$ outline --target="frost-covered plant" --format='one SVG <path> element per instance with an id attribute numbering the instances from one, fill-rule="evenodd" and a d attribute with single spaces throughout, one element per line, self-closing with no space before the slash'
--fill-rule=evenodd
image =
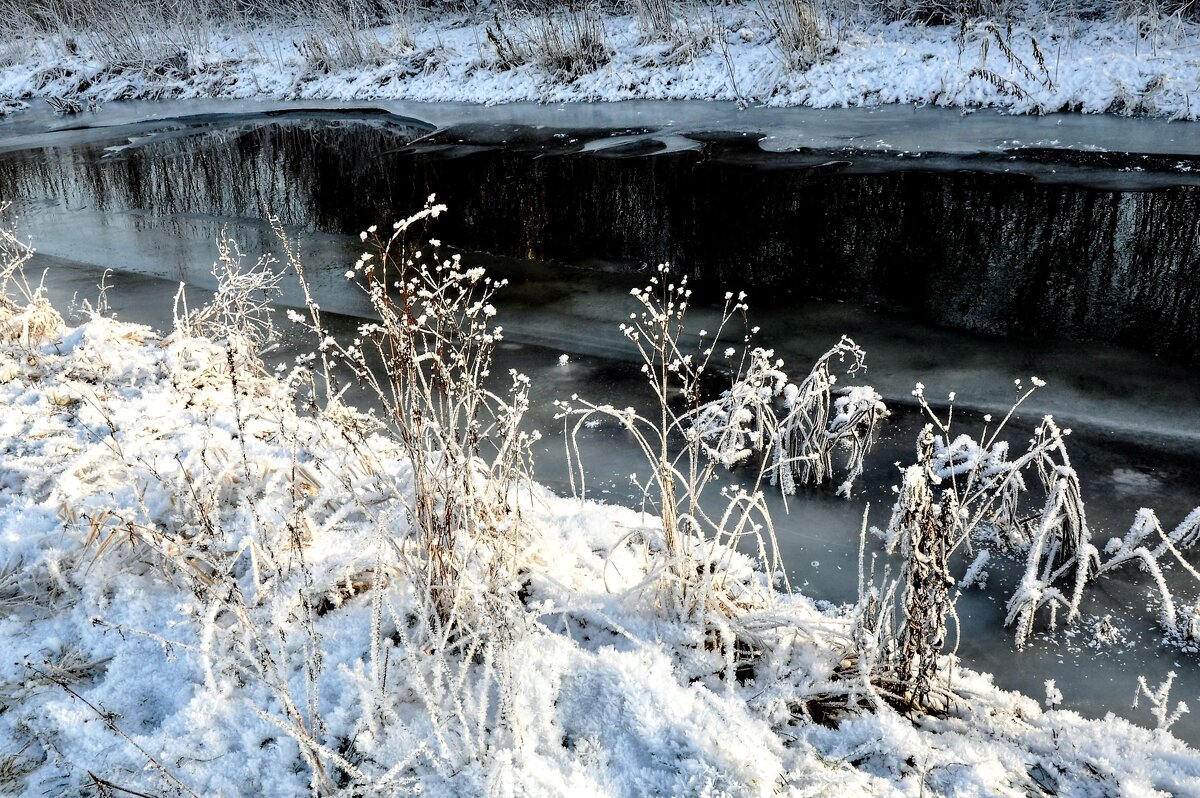
<path id="1" fill-rule="evenodd" d="M 961 547 L 1001 545 L 1024 551 L 1025 566 L 1020 581 L 1007 602 L 1006 624 L 1013 627 L 1016 646 L 1021 649 L 1030 640 L 1038 610 L 1048 609 L 1051 628 L 1056 627 L 1060 610 L 1069 624 L 1079 617 L 1086 586 L 1097 577 L 1133 560 L 1152 575 L 1161 600 L 1161 622 L 1170 637 L 1188 647 L 1195 634 L 1193 612 L 1179 613 L 1159 560 L 1169 552 L 1200 581 L 1200 575 L 1178 552 L 1200 539 L 1200 508 L 1167 535 L 1151 510 L 1142 510 L 1127 536 L 1109 541 L 1105 562 L 1091 539 L 1078 475 L 1074 470 L 1064 441 L 1071 431 L 1059 428 L 1051 417 L 1044 417 L 1022 452 L 1012 456 L 1009 443 L 999 437 L 1019 407 L 1043 382 L 1035 378 L 1027 391 L 1017 381 L 1018 398 L 1000 423 L 990 430 L 991 415 L 984 415 L 985 425 L 979 438 L 952 434 L 953 398 L 944 421 L 930 406 L 919 383 L 913 394 L 931 421 L 919 436 L 917 463 L 905 469 L 899 496 L 885 535 L 889 549 L 902 551 L 903 614 L 893 671 L 915 682 L 910 692 L 919 699 L 936 677 L 936 658 L 946 640 L 945 618 L 954 606 L 948 590 L 956 582 L 949 569 L 950 556 Z M 963 588 L 976 581 L 991 554 L 982 547 L 959 585 Z M 1033 513 L 1025 508 L 1033 474 L 1044 498 Z M 1147 545 L 1147 539 L 1156 535 L 1161 541 L 1157 546 Z"/>
<path id="2" fill-rule="evenodd" d="M 0 343 L 18 343 L 27 349 L 62 328 L 63 320 L 50 304 L 42 281 L 32 282 L 25 270 L 35 254 L 33 248 L 26 242 L 21 241 L 9 226 L 0 224 Z M 9 209 L 8 203 L 0 203 L 0 217 Z"/>
<path id="3" fill-rule="evenodd" d="M 377 36 L 374 29 L 380 21 L 380 6 L 363 0 L 290 0 L 288 7 L 275 9 L 273 14 L 286 24 L 300 19 L 304 31 L 303 38 L 296 46 L 313 70 L 324 72 L 356 66 L 383 64 L 388 58 L 413 50 L 414 42 L 403 11 L 399 3 L 383 15 L 390 28 L 391 41 L 386 43 Z"/>
<path id="4" fill-rule="evenodd" d="M 92 565 L 118 548 L 133 554 L 123 562 L 148 562 L 196 599 L 189 619 L 200 639 L 194 647 L 207 687 L 214 691 L 248 687 L 252 712 L 292 738 L 310 774 L 313 794 L 332 794 L 336 772 L 358 772 L 327 737 L 319 703 L 323 671 L 322 640 L 314 621 L 321 613 L 321 595 L 307 554 L 317 530 L 334 526 L 354 502 L 335 510 L 327 498 L 316 498 L 323 481 L 301 457 L 310 429 L 297 417 L 293 390 L 269 377 L 251 337 L 237 339 L 238 322 L 221 323 L 202 309 L 196 313 L 210 321 L 199 328 L 221 333 L 219 342 L 174 335 L 163 346 L 161 381 L 174 387 L 163 398 L 185 414 L 194 402 L 205 403 L 207 425 L 198 427 L 196 445 L 170 456 L 144 454 L 146 444 L 128 431 L 144 422 L 119 417 L 108 409 L 111 397 L 100 391 L 86 398 L 90 417 L 100 416 L 105 432 L 96 469 L 128 481 L 120 499 L 100 488 L 77 507 L 64 505 L 59 515 L 66 529 L 81 529 L 82 548 L 92 548 Z M 261 447 L 268 439 L 291 451 L 287 467 L 262 455 Z M 125 735 L 118 725 L 104 717 L 114 734 Z M 151 637 L 170 651 L 176 643 Z M 152 335 L 142 330 L 139 345 Z M 164 777 L 175 778 L 160 763 Z M 104 331 L 103 319 L 92 319 Z"/>
<path id="5" fill-rule="evenodd" d="M 213 18 L 200 2 L 167 3 L 98 3 L 92 6 L 91 18 L 80 30 L 81 38 L 89 40 L 91 52 L 105 54 L 110 65 L 117 68 L 139 72 L 146 77 L 181 77 L 188 73 L 190 54 L 203 52 L 211 35 Z"/>
<path id="6" fill-rule="evenodd" d="M 1086 584 L 1130 562 L 1134 562 L 1152 577 L 1160 602 L 1160 622 L 1169 640 L 1188 650 L 1195 650 L 1200 633 L 1197 608 L 1185 606 L 1181 611 L 1164 574 L 1170 565 L 1162 562 L 1169 554 L 1200 585 L 1200 572 L 1183 557 L 1182 550 L 1195 546 L 1200 539 L 1200 507 L 1193 511 L 1170 534 L 1166 533 L 1154 512 L 1146 507 L 1139 510 L 1129 531 L 1123 538 L 1111 538 L 1105 546 L 1106 561 L 1088 540 L 1077 479 L 1067 463 L 1058 467 L 1049 486 L 1050 496 L 1036 527 L 1037 532 L 1029 548 L 1026 571 L 1018 588 L 1009 601 L 1008 623 L 1017 622 L 1017 645 L 1022 646 L 1028 637 L 1036 608 L 1050 604 L 1052 622 L 1058 606 L 1066 606 L 1068 623 L 1078 617 Z M 1068 597 L 1052 585 L 1072 572 L 1073 589 Z"/>
<path id="7" fill-rule="evenodd" d="M 213 297 L 203 307 L 193 310 L 188 307 L 184 283 L 177 291 L 174 310 L 174 330 L 176 335 L 186 337 L 202 337 L 226 342 L 235 347 L 258 353 L 276 338 L 272 303 L 279 298 L 282 273 L 272 268 L 276 261 L 270 256 L 260 256 L 253 267 L 248 268 L 243 264 L 244 256 L 235 241 L 224 237 L 217 241 L 218 259 L 213 263 L 212 272 L 216 287 Z"/>
<path id="8" fill-rule="evenodd" d="M 938 660 L 947 639 L 947 617 L 954 612 L 951 590 L 958 581 L 950 571 L 950 558 L 958 549 L 979 543 L 998 542 L 1028 548 L 1025 578 L 1009 603 L 1008 623 L 1016 622 L 1018 647 L 1026 642 L 1037 610 L 1049 604 L 1053 623 L 1058 605 L 1068 607 L 1068 621 L 1078 616 L 1080 594 L 1096 563 L 1078 481 L 1065 447 L 1066 430 L 1060 430 L 1050 417 L 1044 418 L 1022 453 L 1011 458 L 1009 443 L 999 438 L 1017 410 L 1043 382 L 1035 377 L 1027 390 L 1017 381 L 1018 398 L 1001 421 L 991 429 L 992 416 L 986 415 L 979 439 L 953 432 L 953 393 L 945 419 L 932 409 L 919 382 L 912 393 L 929 420 L 918 436 L 916 462 L 906 467 L 884 538 L 890 552 L 900 551 L 903 592 L 899 597 L 902 619 L 897 632 L 897 644 L 880 667 L 880 677 L 905 709 L 921 711 L 935 707 L 931 699 L 945 700 L 939 683 Z M 1022 514 L 1022 495 L 1028 491 L 1027 473 L 1036 473 L 1046 496 L 1041 510 L 1029 519 Z M 987 559 L 981 553 L 970 566 L 970 581 L 974 581 Z M 1058 586 L 1070 576 L 1070 597 Z"/>
<path id="9" fill-rule="evenodd" d="M 199 643 L 194 647 L 209 690 L 246 689 L 251 711 L 295 741 L 315 794 L 332 795 L 348 784 L 356 794 L 388 795 L 409 785 L 409 766 L 419 759 L 449 782 L 500 746 L 518 747 L 512 709 L 524 694 L 517 684 L 525 620 L 515 571 L 522 529 L 515 493 L 529 474 L 529 436 L 518 429 L 528 398 L 528 379 L 512 374 L 512 393 L 503 397 L 487 389 L 492 351 L 501 334 L 489 299 L 500 284 L 452 259 L 425 260 L 410 240 L 414 227 L 442 213 L 432 199 L 423 211 L 401 222 L 347 273 L 367 291 L 379 318 L 360 326 L 355 342 L 340 343 L 327 334 L 320 309 L 309 293 L 297 247 L 281 236 L 281 245 L 308 298 L 308 315 L 289 314 L 318 336 L 318 349 L 281 378 L 271 376 L 259 359 L 271 326 L 260 294 L 278 278 L 262 262 L 246 273 L 233 245 L 221 244 L 214 301 L 203 309 L 178 309 L 181 328 L 165 342 L 170 383 L 183 394 L 219 394 L 201 445 L 168 463 L 125 449 L 122 419 L 105 414 L 113 445 L 105 450 L 136 487 L 137 504 L 63 509 L 64 525 L 81 528 L 97 559 L 120 540 L 195 596 Z M 352 677 L 360 695 L 351 740 L 333 738 L 321 699 L 329 680 L 321 618 L 360 592 L 370 595 L 371 624 L 361 671 Z M 311 553 L 331 535 L 348 528 L 372 530 L 372 544 L 335 575 Z M 388 412 L 383 420 L 365 416 L 342 403 L 338 370 L 347 366 Z M 384 745 L 396 756 L 384 766 L 363 762 L 356 747 Z M 433 727 L 414 728 L 403 704 L 418 701 Z M 395 434 L 392 440 L 371 434 L 383 424 Z M 305 387 L 313 413 L 300 415 Z M 332 460 L 312 459 L 314 447 Z"/>
<path id="10" fill-rule="evenodd" d="M 1179 701 L 1172 712 L 1169 703 L 1169 695 L 1176 675 L 1175 671 L 1170 671 L 1163 682 L 1152 691 L 1143 675 L 1138 677 L 1138 688 L 1131 706 L 1136 709 L 1143 694 L 1150 705 L 1151 710 L 1156 720 L 1156 729 L 1165 732 L 1169 732 L 1171 726 L 1183 715 L 1191 711 L 1184 701 Z"/>
<path id="11" fill-rule="evenodd" d="M 538 437 L 519 428 L 529 402 L 529 379 L 510 370 L 507 397 L 490 388 L 493 351 L 504 333 L 492 320 L 497 313 L 491 298 L 507 282 L 494 280 L 481 268 L 463 267 L 459 256 L 441 258 L 437 239 L 428 239 L 429 255 L 411 237 L 414 231 L 446 210 L 431 197 L 422 211 L 394 224 L 390 234 L 380 234 L 374 226 L 361 234 L 363 242 L 373 241 L 376 252 L 363 254 L 346 275 L 365 290 L 378 319 L 360 325 L 353 343 L 340 342 L 325 333 L 319 308 L 308 293 L 309 318 L 291 315 L 319 336 L 330 406 L 339 403 L 331 382 L 331 360 L 343 361 L 386 411 L 388 424 L 402 443 L 413 470 L 411 521 L 422 551 L 420 572 L 421 594 L 432 603 L 430 617 L 448 628 L 464 621 L 466 595 L 458 590 L 461 575 L 468 569 L 499 568 L 494 577 L 500 586 L 512 580 L 503 556 L 480 562 L 478 555 L 484 542 L 499 552 L 518 545 L 520 519 L 513 492 L 531 477 L 531 445 Z M 298 257 L 288 249 L 289 261 L 303 274 Z"/>
<path id="12" fill-rule="evenodd" d="M 1044 382 L 1034 376 L 1028 389 L 1016 380 L 1018 397 L 999 424 L 989 430 L 992 415 L 985 415 L 980 439 L 952 434 L 953 399 L 944 421 L 932 410 L 919 383 L 913 394 L 933 423 L 932 476 L 940 490 L 940 501 L 948 504 L 945 533 L 953 550 L 976 539 L 995 541 L 1028 549 L 1025 579 L 1009 603 L 1009 623 L 1017 621 L 1017 644 L 1023 645 L 1031 629 L 1033 616 L 1040 607 L 1050 604 L 1052 615 L 1059 604 L 1068 607 L 1068 623 L 1078 616 L 1079 596 L 1095 564 L 1095 549 L 1092 545 L 1078 479 L 1064 443 L 1071 430 L 1060 429 L 1049 416 L 1043 418 L 1024 450 L 1012 457 L 1009 443 L 999 438 L 1018 409 Z M 1027 473 L 1036 473 L 1045 497 L 1040 511 L 1030 518 L 1022 515 L 1021 498 L 1029 490 Z M 1069 598 L 1056 586 L 1069 576 L 1072 587 Z"/>
<path id="13" fill-rule="evenodd" d="M 864 369 L 865 353 L 853 340 L 843 336 L 839 343 L 819 357 L 808 375 L 798 386 L 787 385 L 783 392 L 787 412 L 780 423 L 779 447 L 772 479 L 777 480 L 785 494 L 794 492 L 797 481 L 801 484 L 820 483 L 832 478 L 835 470 L 833 460 L 835 451 L 842 450 L 846 455 L 845 477 L 838 489 L 838 494 L 848 496 L 855 480 L 862 473 L 865 457 L 869 452 L 881 423 L 890 414 L 881 396 L 871 386 L 856 386 L 835 390 L 837 379 L 832 370 L 833 361 L 849 362 L 846 372 L 853 376 Z"/>
<path id="14" fill-rule="evenodd" d="M 884 15 L 896 19 L 905 19 L 932 24 L 958 23 L 966 19 L 981 17 L 994 20 L 1009 20 L 1020 7 L 1022 0 L 875 0 L 875 4 Z"/>
<path id="15" fill-rule="evenodd" d="M 695 422 L 712 457 L 730 468 L 759 452 L 770 460 L 769 481 L 785 495 L 794 494 L 799 485 L 820 484 L 834 477 L 834 452 L 845 451 L 845 478 L 836 492 L 848 496 L 853 484 L 863 469 L 863 462 L 874 441 L 878 428 L 889 412 L 881 396 L 868 385 L 835 389 L 837 377 L 832 368 L 833 361 L 851 361 L 845 372 L 852 375 L 864 369 L 865 352 L 846 336 L 820 357 L 800 385 L 791 384 L 773 350 L 754 348 L 747 353 L 741 377 L 717 399 L 700 408 Z"/>
<path id="16" fill-rule="evenodd" d="M 951 492 L 942 491 L 939 502 L 934 490 L 940 483 L 935 456 L 937 439 L 930 423 L 920 433 L 917 444 L 917 462 L 906 469 L 888 528 L 889 552 L 900 550 L 903 618 L 898 631 L 898 642 L 878 679 L 894 696 L 899 705 L 907 710 L 920 712 L 945 706 L 938 676 L 940 656 L 947 637 L 946 622 L 954 604 L 949 591 L 957 581 L 950 575 L 949 558 L 957 541 L 954 529 L 958 507 Z"/>
<path id="17" fill-rule="evenodd" d="M 631 290 L 641 309 L 619 328 L 640 354 L 642 371 L 654 396 L 653 410 L 643 415 L 634 409 L 596 404 L 576 396 L 558 405 L 565 424 L 572 483 L 580 497 L 585 495 L 585 478 L 578 438 L 581 428 L 600 417 L 614 420 L 629 433 L 651 471 L 647 478 L 630 477 L 661 520 L 660 543 L 664 558 L 659 581 L 664 609 L 674 619 L 720 624 L 740 614 L 740 607 L 757 605 L 771 595 L 769 588 L 746 593 L 744 587 L 725 580 L 726 562 L 742 539 L 753 540 L 768 579 L 787 581 L 777 557 L 773 526 L 761 490 L 771 468 L 768 458 L 752 464 L 750 454 L 755 448 L 768 448 L 777 436 L 769 400 L 783 387 L 770 351 L 748 347 L 754 332 L 746 329 L 741 347 L 719 345 L 723 332 L 736 319 L 745 320 L 745 296 L 728 294 L 716 332 L 701 331 L 698 351 L 686 351 L 682 341 L 692 294 L 686 275 L 674 282 L 667 264 L 660 264 L 646 287 Z M 732 370 L 729 388 L 717 402 L 702 403 L 703 384 L 722 359 Z M 706 489 L 717 480 L 717 470 L 740 463 L 750 466 L 750 477 L 721 487 L 721 499 L 705 499 Z"/>
<path id="18" fill-rule="evenodd" d="M 644 36 L 649 40 L 657 39 L 668 40 L 672 38 L 674 23 L 674 11 L 670 0 L 633 0 L 633 5 L 638 22 Z"/>
<path id="19" fill-rule="evenodd" d="M 562 81 L 569 81 L 595 71 L 610 60 L 612 52 L 607 42 L 602 19 L 594 7 L 588 4 L 570 7 L 564 14 L 540 17 L 533 29 L 532 39 L 537 63 L 549 74 Z"/>
<path id="20" fill-rule="evenodd" d="M 1200 639 L 1200 602 L 1194 607 L 1177 608 L 1176 600 L 1168 585 L 1165 573 L 1167 567 L 1160 562 L 1169 554 L 1200 585 L 1200 572 L 1183 557 L 1182 551 L 1196 545 L 1200 540 L 1200 508 L 1196 508 L 1168 534 L 1152 509 L 1142 508 L 1138 512 L 1130 529 L 1123 538 L 1111 538 L 1104 548 L 1109 558 L 1101 564 L 1098 560 L 1095 578 L 1114 570 L 1131 561 L 1136 563 L 1153 578 L 1160 601 L 1160 623 L 1169 636 L 1182 645 L 1194 647 Z M 1155 537 L 1158 541 L 1157 545 L 1152 544 Z"/>
<path id="21" fill-rule="evenodd" d="M 1003 30 L 992 17 L 970 22 L 965 15 L 959 18 L 959 32 L 960 52 L 969 43 L 978 45 L 978 63 L 969 73 L 970 78 L 986 82 L 1000 92 L 1033 104 L 1039 113 L 1044 113 L 1046 109 L 1032 99 L 1044 90 L 1055 91 L 1055 76 L 1035 35 L 1028 34 L 1026 43 L 1019 41 L 1010 24 Z M 994 46 L 1003 59 L 1007 68 L 996 66 L 996 59 L 989 59 Z"/>
<path id="22" fill-rule="evenodd" d="M 774 350 L 755 347 L 747 354 L 742 378 L 737 380 L 717 399 L 703 404 L 696 413 L 692 426 L 700 435 L 700 444 L 711 459 L 730 469 L 745 463 L 757 452 L 779 448 L 778 417 L 776 406 L 788 383 L 787 375 L 782 371 L 783 361 L 774 357 Z"/>
<path id="23" fill-rule="evenodd" d="M 1097 550 L 1091 542 L 1078 476 L 1072 467 L 1063 439 L 1068 430 L 1060 430 L 1050 417 L 1046 417 L 1038 428 L 1026 454 L 1017 460 L 1017 468 L 1022 467 L 1022 461 L 1033 459 L 1047 497 L 1040 513 L 1032 524 L 1024 524 L 1028 539 L 1025 570 L 1020 583 L 1008 603 L 1007 625 L 1015 624 L 1015 641 L 1019 649 L 1023 647 L 1032 631 L 1034 616 L 1040 607 L 1049 606 L 1051 628 L 1056 625 L 1058 607 L 1063 606 L 1067 609 L 1067 624 L 1078 618 L 1084 587 L 1099 565 Z M 1072 587 L 1068 595 L 1058 586 L 1065 582 Z M 1005 520 L 1012 522 L 1011 508 Z"/>
<path id="24" fill-rule="evenodd" d="M 876 580 L 877 557 L 872 555 L 869 573 L 865 566 L 869 511 L 869 505 L 864 511 L 859 543 L 857 599 L 851 610 L 849 635 L 846 640 L 842 666 L 838 675 L 847 686 L 851 703 L 859 703 L 865 699 L 878 709 L 883 707 L 885 698 L 894 703 L 899 703 L 896 694 L 889 688 L 895 684 L 889 676 L 888 664 L 893 661 L 897 638 L 895 626 L 895 611 L 900 580 L 892 577 L 890 567 L 886 565 L 881 579 Z"/>
<path id="25" fill-rule="evenodd" d="M 754 541 L 763 570 L 773 579 L 781 578 L 772 524 L 761 494 L 766 483 L 778 484 L 786 495 L 799 484 L 827 479 L 833 471 L 833 452 L 840 448 L 847 450 L 847 478 L 839 493 L 848 493 L 877 427 L 888 412 L 877 392 L 867 386 L 835 392 L 834 361 L 850 359 L 849 374 L 862 369 L 864 352 L 846 337 L 820 358 L 800 386 L 791 383 L 774 351 L 751 345 L 758 328 L 744 330 L 740 346 L 721 345 L 722 336 L 736 318 L 747 328 L 745 295 L 728 293 L 715 335 L 701 329 L 697 351 L 687 351 L 683 341 L 692 293 L 686 275 L 673 282 L 668 264 L 662 264 L 646 286 L 631 292 L 641 308 L 619 327 L 636 348 L 654 398 L 654 412 L 645 414 L 579 399 L 560 403 L 561 417 L 574 420 L 567 437 L 573 484 L 582 496 L 586 484 L 578 440 L 579 430 L 605 416 L 618 422 L 633 438 L 651 470 L 649 479 L 634 480 L 661 520 L 665 601 L 671 617 L 694 620 L 737 617 L 739 601 L 720 578 L 723 562 L 744 537 Z M 705 489 L 726 469 L 748 469 L 748 477 L 721 487 L 721 500 L 704 499 Z M 704 401 L 704 393 L 720 362 L 729 372 L 729 385 L 717 398 Z"/>

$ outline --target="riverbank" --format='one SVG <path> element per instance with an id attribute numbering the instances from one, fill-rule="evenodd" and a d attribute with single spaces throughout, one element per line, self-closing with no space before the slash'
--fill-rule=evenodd
<path id="1" fill-rule="evenodd" d="M 1200 754 L 1171 736 L 1111 716 L 1098 722 L 1051 708 L 1062 696 L 1050 683 L 1044 700 L 997 690 L 989 677 L 942 661 L 956 699 L 942 712 L 907 719 L 876 699 L 848 665 L 856 613 L 775 589 L 749 556 L 720 553 L 724 594 L 737 597 L 738 613 L 713 627 L 672 618 L 657 587 L 664 565 L 654 513 L 556 497 L 534 484 L 513 494 L 520 525 L 462 543 L 480 567 L 463 573 L 462 633 L 431 644 L 409 509 L 414 475 L 401 446 L 372 417 L 333 403 L 318 411 L 306 402 L 310 359 L 273 371 L 235 338 L 199 335 L 230 330 L 201 313 L 165 334 L 93 313 L 71 327 L 46 303 L 14 300 L 0 308 L 0 613 L 0 639 L 9 655 L 0 665 L 0 788 L 21 794 L 76 794 L 84 790 L 231 796 L 321 794 L 688 795 L 1028 795 L 1193 795 L 1200 780 Z M 513 569 L 509 581 L 494 582 L 500 551 Z M 754 642 L 736 657 L 719 633 Z M 1175 703 L 1163 700 L 1165 727 Z"/>
<path id="2" fill-rule="evenodd" d="M 493 103 L 691 99 L 732 101 L 747 105 L 828 107 L 927 104 L 963 109 L 998 108 L 1018 115 L 1071 111 L 1195 119 L 1200 111 L 1200 26 L 1187 16 L 1108 13 L 1085 18 L 1069 10 L 1039 10 L 1034 6 L 1007 20 L 968 19 L 952 26 L 882 20 L 860 15 L 820 15 L 798 30 L 775 1 L 677 9 L 657 24 L 613 8 L 526 14 L 415 10 L 382 23 L 350 18 L 241 21 L 143 19 L 106 29 L 101 18 L 55 27 L 9 20 L 11 31 L 0 49 L 0 113 L 20 108 L 31 99 L 48 99 L 67 112 L 118 100 L 208 97 L 345 100 L 396 99 Z"/>

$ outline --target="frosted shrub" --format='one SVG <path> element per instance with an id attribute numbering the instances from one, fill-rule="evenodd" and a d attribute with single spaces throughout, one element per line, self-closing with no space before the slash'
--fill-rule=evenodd
<path id="1" fill-rule="evenodd" d="M 993 427 L 987 414 L 979 439 L 953 432 L 953 398 L 944 418 L 932 409 L 919 382 L 912 393 L 930 420 L 918 435 L 916 463 L 906 467 L 885 536 L 889 552 L 900 551 L 902 592 L 899 596 L 902 620 L 897 631 L 897 644 L 879 666 L 879 680 L 905 709 L 921 711 L 934 707 L 935 697 L 943 707 L 947 696 L 939 685 L 938 661 L 947 637 L 946 620 L 953 611 L 952 589 L 958 581 L 950 571 L 950 558 L 958 549 L 988 542 L 1027 548 L 1025 576 L 1009 604 L 1008 624 L 1015 623 L 1018 647 L 1027 640 L 1037 610 L 1049 604 L 1053 624 L 1058 606 L 1068 609 L 1068 622 L 1078 615 L 1079 597 L 1096 564 L 1096 549 L 1092 546 L 1078 480 L 1064 445 L 1069 430 L 1060 430 L 1050 417 L 1044 418 L 1023 451 L 1012 457 L 1009 442 L 999 439 L 1015 412 L 1043 382 L 1033 377 L 1033 386 L 1025 390 L 1017 380 L 1018 398 L 1003 419 Z M 1021 508 L 1030 472 L 1037 476 L 1046 497 L 1040 511 L 1028 519 Z M 981 553 L 968 569 L 973 583 L 987 559 Z"/>
<path id="2" fill-rule="evenodd" d="M 757 328 L 744 330 L 739 346 L 724 346 L 721 338 L 737 319 L 745 327 L 745 294 L 728 294 L 717 331 L 701 331 L 697 350 L 687 352 L 682 342 L 692 293 L 685 276 L 674 282 L 665 263 L 644 287 L 631 292 L 640 307 L 620 329 L 638 351 L 654 401 L 654 411 L 646 415 L 573 397 L 559 407 L 567 424 L 573 483 L 582 496 L 585 478 L 577 439 L 580 429 L 598 417 L 609 417 L 630 433 L 650 470 L 649 478 L 635 481 L 661 520 L 663 563 L 663 602 L 673 618 L 712 622 L 733 618 L 760 599 L 740 600 L 722 579 L 723 561 L 744 538 L 752 541 L 762 568 L 772 581 L 783 578 L 777 556 L 772 523 L 762 497 L 765 484 L 776 481 L 789 494 L 802 482 L 824 480 L 832 471 L 832 451 L 844 446 L 849 453 L 847 488 L 857 474 L 875 428 L 887 411 L 872 388 L 853 388 L 835 397 L 831 362 L 849 356 L 853 371 L 862 366 L 862 351 L 846 338 L 823 356 L 800 386 L 792 385 L 773 351 L 752 345 Z M 729 385 L 716 399 L 704 401 L 704 384 L 720 370 L 727 370 Z M 722 485 L 717 499 L 706 489 L 727 469 L 741 469 L 745 477 Z"/>
<path id="3" fill-rule="evenodd" d="M 771 581 L 786 580 L 777 558 L 773 526 L 760 490 L 769 470 L 768 461 L 750 462 L 750 453 L 776 436 L 768 404 L 777 389 L 769 351 L 719 345 L 723 331 L 736 318 L 744 320 L 744 296 L 728 296 L 716 333 L 703 333 L 698 351 L 684 351 L 681 342 L 692 294 L 686 276 L 673 283 L 667 264 L 662 264 L 646 287 L 631 291 L 641 309 L 619 326 L 642 358 L 641 369 L 654 396 L 654 410 L 648 415 L 607 405 L 597 405 L 577 396 L 559 404 L 560 416 L 568 426 L 567 440 L 572 464 L 572 483 L 582 498 L 586 487 L 577 434 L 590 420 L 605 417 L 615 420 L 629 433 L 650 469 L 649 478 L 633 479 L 661 520 L 662 572 L 662 601 L 669 616 L 681 620 L 722 622 L 739 614 L 738 603 L 753 605 L 772 595 L 770 589 L 743 596 L 723 582 L 724 561 L 744 536 L 756 541 L 761 565 Z M 753 470 L 746 487 L 736 484 L 723 485 L 716 510 L 702 499 L 719 468 L 745 462 Z M 717 403 L 702 404 L 702 380 L 723 359 L 733 371 L 731 386 Z M 747 331 L 741 342 L 748 346 L 752 333 Z"/>
<path id="4" fill-rule="evenodd" d="M 364 253 L 346 275 L 364 288 L 378 319 L 359 326 L 357 339 L 347 345 L 324 334 L 319 307 L 309 298 L 310 318 L 301 321 L 321 338 L 321 352 L 347 365 L 355 376 L 377 399 L 413 467 L 412 525 L 419 539 L 422 563 L 417 576 L 439 630 L 463 622 L 467 596 L 459 591 L 463 573 L 482 564 L 474 559 L 484 542 L 499 553 L 515 547 L 521 523 L 513 492 L 531 475 L 530 447 L 537 437 L 519 429 L 529 401 L 529 379 L 511 371 L 507 397 L 489 388 L 493 353 L 504 332 L 491 321 L 496 314 L 491 298 L 506 282 L 493 280 L 482 268 L 464 268 L 458 256 L 440 258 L 437 240 L 428 240 L 429 256 L 412 239 L 416 230 L 446 210 L 430 197 L 424 209 L 380 234 L 374 227 L 362 233 L 362 241 L 374 243 L 375 253 Z M 502 584 L 512 580 L 503 556 L 486 561 L 486 567 L 501 569 L 492 576 Z M 289 251 L 289 259 L 302 275 L 299 259 Z M 487 594 L 472 593 L 472 601 Z"/>

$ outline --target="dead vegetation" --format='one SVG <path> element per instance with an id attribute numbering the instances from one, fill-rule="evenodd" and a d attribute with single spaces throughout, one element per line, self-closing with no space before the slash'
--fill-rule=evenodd
<path id="1" fill-rule="evenodd" d="M 830 21 L 820 7 L 819 0 L 758 0 L 760 14 L 775 41 L 781 60 L 788 69 L 801 71 L 820 61 L 828 44 Z"/>
<path id="2" fill-rule="evenodd" d="M 0 343 L 16 343 L 27 349 L 38 345 L 62 328 L 63 320 L 47 299 L 41 282 L 32 282 L 25 269 L 33 255 L 33 249 L 29 244 L 18 239 L 9 226 L 0 226 Z M 0 216 L 4 215 L 10 206 L 4 202 L 0 207 Z"/>
<path id="3" fill-rule="evenodd" d="M 562 9 L 547 8 L 539 11 L 517 11 L 509 9 L 493 14 L 491 24 L 486 27 L 486 36 L 494 50 L 496 66 L 502 71 L 529 64 L 535 64 L 554 79 L 563 82 L 570 82 L 581 76 L 595 71 L 609 61 L 611 54 L 600 13 L 594 5 L 583 3 L 572 3 Z"/>

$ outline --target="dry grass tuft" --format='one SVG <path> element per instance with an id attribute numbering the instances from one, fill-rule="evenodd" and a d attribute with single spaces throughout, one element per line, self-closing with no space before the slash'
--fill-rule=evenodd
<path id="1" fill-rule="evenodd" d="M 502 70 L 510 69 L 529 63 L 536 64 L 557 81 L 567 82 L 594 71 L 610 61 L 612 52 L 607 40 L 600 12 L 593 5 L 573 3 L 564 10 L 548 9 L 536 14 L 511 11 L 493 15 L 493 23 L 486 28 L 487 38 L 494 48 L 497 67 Z"/>
<path id="2" fill-rule="evenodd" d="M 800 70 L 806 69 L 819 61 L 825 49 L 829 34 L 829 22 L 816 0 L 759 0 L 759 13 L 774 37 L 780 58 L 789 69 Z"/>
<path id="3" fill-rule="evenodd" d="M 64 321 L 61 315 L 51 306 L 41 283 L 31 283 L 25 269 L 35 252 L 27 243 L 19 240 L 9 227 L 0 227 L 0 343 L 17 344 L 30 349 L 54 337 L 64 328 Z M 8 204 L 0 204 L 0 215 L 7 210 Z"/>

